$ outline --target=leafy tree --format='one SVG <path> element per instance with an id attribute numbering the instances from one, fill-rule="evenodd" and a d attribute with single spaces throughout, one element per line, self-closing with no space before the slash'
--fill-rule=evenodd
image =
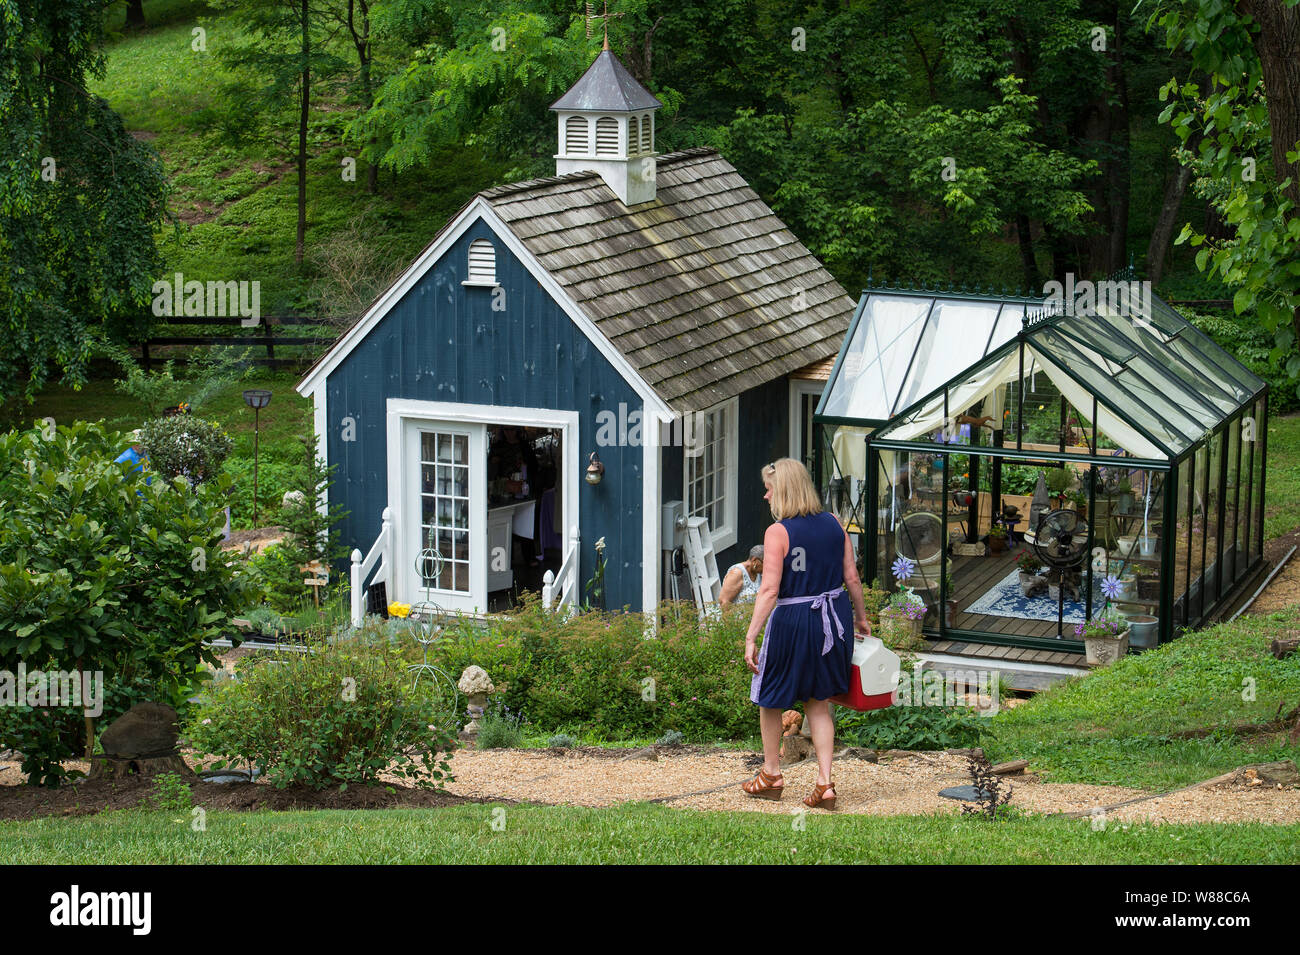
<path id="1" fill-rule="evenodd" d="M 151 320 L 147 309 L 153 277 L 162 268 L 153 233 L 164 221 L 167 186 L 158 155 L 147 145 L 132 138 L 105 101 L 88 93 L 87 79 L 104 75 L 103 38 L 105 0 L 11 0 L 0 5 L 0 152 L 0 270 L 0 400 L 22 397 L 29 400 L 53 375 L 74 386 L 84 381 L 96 328 L 119 340 L 132 340 L 146 333 Z"/>
<path id="2" fill-rule="evenodd" d="M 1162 0 L 1150 17 L 1166 30 L 1169 44 L 1187 50 L 1196 69 L 1209 75 L 1209 83 L 1174 78 L 1161 92 L 1171 100 L 1161 116 L 1185 143 L 1196 145 L 1188 157 L 1198 177 L 1195 190 L 1210 201 L 1232 233 L 1219 239 L 1187 223 L 1177 241 L 1197 246 L 1196 267 L 1216 274 L 1235 291 L 1233 305 L 1238 315 L 1254 308 L 1263 324 L 1274 336 L 1273 361 L 1282 363 L 1293 378 L 1300 374 L 1300 206 L 1300 0 L 1243 0 L 1237 4 Z"/>
<path id="3" fill-rule="evenodd" d="M 226 634 L 232 614 L 244 603 L 246 586 L 220 549 L 227 478 L 194 487 L 154 477 L 148 485 L 142 473 L 114 460 L 123 438 L 94 424 L 78 423 L 72 426 L 0 433 L 0 669 L 15 671 L 21 661 L 31 670 L 102 671 L 111 693 L 102 718 L 109 720 L 142 698 L 183 707 L 200 677 L 200 665 L 217 661 L 204 642 Z M 30 783 L 56 786 L 66 775 L 60 764 L 80 751 L 93 752 L 94 726 L 78 711 L 62 708 L 0 707 L 0 740 L 21 750 Z"/>
<path id="4" fill-rule="evenodd" d="M 264 102 L 278 108 L 296 103 L 297 231 L 294 260 L 301 265 L 304 257 L 306 231 L 308 138 L 313 78 L 336 73 L 341 69 L 341 60 L 328 50 L 322 36 L 325 19 L 325 0 L 216 0 L 216 5 L 236 15 L 251 39 L 225 47 L 221 55 L 224 62 L 249 78 L 252 88 L 234 86 L 228 92 L 248 107 L 252 116 L 266 118 Z"/>

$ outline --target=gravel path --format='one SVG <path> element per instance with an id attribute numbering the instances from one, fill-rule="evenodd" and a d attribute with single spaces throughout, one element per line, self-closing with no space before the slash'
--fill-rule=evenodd
<path id="1" fill-rule="evenodd" d="M 739 782 L 754 775 L 753 755 L 733 751 L 704 755 L 664 755 L 657 761 L 600 757 L 521 750 L 464 751 L 456 753 L 451 768 L 457 779 L 449 790 L 462 795 L 556 804 L 600 806 L 626 801 L 655 800 L 676 808 L 790 813 L 816 782 L 816 766 L 810 761 L 788 769 L 784 778 L 791 791 L 781 802 L 751 799 L 740 790 Z M 878 764 L 858 759 L 839 759 L 835 765 L 839 812 L 882 815 L 960 812 L 960 803 L 937 796 L 939 789 L 969 783 L 965 760 L 958 755 L 923 753 Z M 1176 793 L 1108 811 L 1107 818 L 1115 821 L 1300 823 L 1300 789 L 1232 786 Z M 1032 775 L 1008 778 L 1015 791 L 1010 804 L 1037 814 L 1094 809 L 1153 794 L 1141 790 L 1114 786 L 1046 783 Z"/>

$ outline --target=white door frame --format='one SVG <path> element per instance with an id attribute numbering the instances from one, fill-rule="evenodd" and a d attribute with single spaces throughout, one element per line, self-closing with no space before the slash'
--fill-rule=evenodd
<path id="1" fill-rule="evenodd" d="M 460 425 L 499 425 L 552 428 L 561 431 L 561 526 L 565 528 L 565 547 L 569 544 L 568 529 L 579 526 L 578 444 L 579 440 L 579 415 L 577 411 L 388 398 L 386 413 L 388 494 L 394 530 L 392 549 L 396 568 L 390 579 L 391 600 L 411 602 L 420 596 L 406 592 L 414 573 L 413 568 L 402 566 L 409 551 L 411 528 L 404 511 L 414 477 L 406 466 L 406 423 Z M 486 529 L 483 525 L 481 559 L 476 558 L 471 567 L 471 599 L 483 601 L 482 611 L 486 611 L 487 592 Z M 471 533 L 475 525 L 474 515 L 481 508 L 485 520 L 487 499 L 486 470 L 478 469 L 481 479 L 478 487 L 471 487 Z"/>
<path id="2" fill-rule="evenodd" d="M 788 420 L 789 452 L 788 456 L 796 460 L 801 460 L 801 452 L 803 420 L 801 410 L 801 397 L 805 395 L 821 395 L 829 382 L 804 379 L 790 378 L 789 383 L 789 415 Z"/>

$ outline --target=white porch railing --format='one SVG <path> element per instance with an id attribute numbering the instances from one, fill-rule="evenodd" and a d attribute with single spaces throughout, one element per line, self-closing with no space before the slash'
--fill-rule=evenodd
<path id="1" fill-rule="evenodd" d="M 386 507 L 382 514 L 382 522 L 380 534 L 364 559 L 359 549 L 351 551 L 351 566 L 350 589 L 352 626 L 360 626 L 365 616 L 365 588 L 368 577 L 378 564 L 380 568 L 375 571 L 373 583 L 388 581 L 392 564 L 393 528 L 390 509 Z"/>
<path id="2" fill-rule="evenodd" d="M 543 578 L 542 599 L 544 609 L 549 610 L 576 606 L 577 601 L 579 554 L 579 529 L 575 526 L 570 529 L 569 536 L 562 563 L 558 573 L 548 570 Z"/>

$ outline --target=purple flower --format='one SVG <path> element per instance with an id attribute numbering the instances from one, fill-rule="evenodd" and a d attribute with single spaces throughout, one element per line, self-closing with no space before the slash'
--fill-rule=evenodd
<path id="1" fill-rule="evenodd" d="M 913 561 L 905 557 L 900 556 L 894 562 L 891 569 L 893 574 L 897 580 L 902 581 L 910 578 L 915 571 L 917 565 Z"/>
<path id="2" fill-rule="evenodd" d="M 1108 575 L 1101 581 L 1101 589 L 1103 594 L 1108 598 L 1112 600 L 1117 599 L 1121 594 L 1123 590 L 1123 586 L 1117 577 L 1113 575 Z"/>

